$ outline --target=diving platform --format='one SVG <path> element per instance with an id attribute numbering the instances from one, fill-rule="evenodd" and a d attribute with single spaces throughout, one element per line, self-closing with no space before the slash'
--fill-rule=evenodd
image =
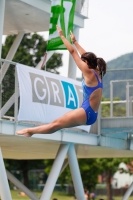
<path id="1" fill-rule="evenodd" d="M 123 117 L 113 117 L 112 102 L 111 103 L 111 117 L 101 117 L 100 112 L 97 121 L 91 128 L 90 131 L 81 130 L 77 128 L 63 129 L 52 134 L 35 134 L 31 137 L 20 136 L 16 135 L 16 131 L 24 128 L 38 126 L 42 123 L 34 123 L 31 121 L 27 121 L 23 122 L 18 120 L 18 98 L 20 93 L 19 90 L 16 70 L 14 71 L 15 77 L 14 75 L 15 82 L 13 90 L 14 91 L 4 105 L 2 103 L 2 81 L 3 81 L 8 69 L 10 68 L 10 64 L 16 67 L 16 63 L 12 61 L 14 56 L 25 33 L 40 32 L 49 30 L 49 23 L 51 0 L 1 0 L 0 3 L 0 61 L 0 196 L 2 200 L 11 200 L 10 188 L 7 179 L 8 179 L 17 187 L 26 193 L 29 198 L 33 200 L 38 200 L 38 198 L 27 188 L 5 169 L 3 159 L 42 159 L 53 159 L 55 160 L 45 186 L 42 192 L 40 200 L 49 200 L 53 191 L 54 187 L 59 176 L 68 164 L 70 168 L 76 195 L 78 200 L 85 200 L 82 182 L 77 158 L 103 158 L 132 157 L 133 153 L 133 114 L 127 110 L 127 114 Z M 74 33 L 78 41 L 79 28 L 84 28 L 84 20 L 88 18 L 85 10 L 88 9 L 88 0 L 83 1 L 79 0 L 76 3 L 74 22 Z M 2 43 L 2 35 L 10 35 L 12 34 L 17 34 L 16 38 L 7 56 L 5 60 L 1 58 Z M 68 74 L 69 78 L 75 79 L 76 67 L 70 57 L 69 59 L 69 64 L 70 66 Z M 6 113 L 14 104 L 14 116 L 7 116 Z M 125 197 L 126 200 L 132 191 L 130 187 L 129 193 Z M 127 98 L 127 109 L 129 108 L 129 98 Z M 47 81 L 49 80 L 47 76 Z M 129 90 L 127 96 L 129 95 Z"/>
<path id="2" fill-rule="evenodd" d="M 133 131 L 133 117 L 129 118 L 121 119 L 114 118 L 117 127 L 112 126 L 111 128 L 106 126 L 102 127 L 100 135 L 91 133 L 87 133 L 87 132 L 72 128 L 70 129 L 63 129 L 52 134 L 36 134 L 31 137 L 28 137 L 15 135 L 15 131 L 18 130 L 29 127 L 33 127 L 33 125 L 21 123 L 17 123 L 12 121 L 6 120 L 1 120 L 0 124 L 1 124 L 0 144 L 4 158 L 11 159 L 55 159 L 56 155 L 61 144 L 74 143 L 76 151 L 77 158 L 106 158 L 111 157 L 109 158 L 116 157 L 132 157 L 133 143 L 132 137 Z M 107 124 L 107 120 L 109 122 L 113 120 L 113 119 L 101 119 L 103 125 L 104 123 Z M 118 123 L 126 120 L 126 123 L 123 123 L 124 126 L 119 128 Z M 125 126 L 128 125 L 128 127 Z"/>

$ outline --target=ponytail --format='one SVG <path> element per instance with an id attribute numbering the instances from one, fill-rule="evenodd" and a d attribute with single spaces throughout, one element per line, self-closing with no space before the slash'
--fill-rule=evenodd
<path id="1" fill-rule="evenodd" d="M 97 65 L 100 72 L 100 73 L 102 79 L 103 77 L 106 73 L 106 62 L 102 59 L 104 58 L 97 58 Z"/>
<path id="2" fill-rule="evenodd" d="M 104 58 L 98 58 L 94 53 L 90 52 L 85 52 L 85 53 L 81 55 L 81 59 L 84 61 L 87 61 L 87 63 L 89 67 L 90 68 L 95 69 L 99 68 L 98 69 L 100 73 L 101 79 L 103 78 L 103 77 L 106 73 L 106 62 L 102 59 Z"/>

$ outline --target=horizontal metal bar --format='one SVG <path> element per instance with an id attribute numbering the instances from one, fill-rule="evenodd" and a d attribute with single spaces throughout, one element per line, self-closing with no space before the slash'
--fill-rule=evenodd
<path id="1" fill-rule="evenodd" d="M 133 68 L 120 68 L 122 69 L 117 69 L 107 70 L 107 72 L 119 71 L 132 70 L 133 70 Z"/>
<path id="2" fill-rule="evenodd" d="M 117 82 L 128 82 L 133 81 L 133 79 L 127 79 L 125 80 L 111 80 L 110 83 Z"/>
<path id="3" fill-rule="evenodd" d="M 4 59 L 0 59 L 0 61 L 9 63 L 14 65 L 18 64 L 18 63 L 8 60 Z"/>
<path id="4" fill-rule="evenodd" d="M 124 100 L 119 100 L 121 101 L 113 101 L 112 102 L 113 103 L 126 103 L 128 101 Z M 111 102 L 112 101 L 110 101 L 102 101 L 101 104 L 110 104 Z"/>

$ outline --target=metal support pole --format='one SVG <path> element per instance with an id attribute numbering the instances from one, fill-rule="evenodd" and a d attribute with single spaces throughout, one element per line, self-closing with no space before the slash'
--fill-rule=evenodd
<path id="1" fill-rule="evenodd" d="M 68 164 L 68 160 L 67 158 L 64 162 L 59 175 L 62 175 L 60 174 L 64 171 Z"/>
<path id="2" fill-rule="evenodd" d="M 14 113 L 15 121 L 17 121 L 18 109 L 18 102 L 19 90 L 18 79 L 17 74 L 17 70 L 15 65 L 15 100 Z"/>
<path id="3" fill-rule="evenodd" d="M 113 117 L 113 84 L 111 80 L 110 83 L 110 117 Z"/>
<path id="4" fill-rule="evenodd" d="M 1 112 L 2 104 L 2 85 L 1 81 L 0 82 L 0 121 L 2 117 L 2 110 Z M 0 59 L 0 69 L 1 71 L 2 62 Z M 0 122 L 0 133 L 1 131 L 1 120 Z M 0 80 L 1 80 L 1 74 L 0 75 Z"/>
<path id="5" fill-rule="evenodd" d="M 127 190 L 125 194 L 122 199 L 123 200 L 127 200 L 132 192 L 133 190 L 133 182 Z"/>
<path id="6" fill-rule="evenodd" d="M 0 3 L 0 58 L 1 60 L 1 55 L 2 53 L 1 54 L 2 50 L 2 38 L 3 32 L 4 20 L 5 6 L 5 0 L 1 0 Z"/>
<path id="7" fill-rule="evenodd" d="M 81 0 L 77 0 L 79 1 L 76 1 L 76 11 L 80 13 L 81 11 L 81 7 L 82 9 L 81 5 L 82 7 Z"/>
<path id="8" fill-rule="evenodd" d="M 6 169 L 7 178 L 18 188 L 22 191 L 25 192 L 25 193 L 30 199 L 35 200 L 40 200 L 26 187 L 17 179 L 7 170 Z"/>
<path id="9" fill-rule="evenodd" d="M 45 186 L 41 196 L 40 200 L 50 200 L 50 198 L 54 189 L 56 182 L 60 172 L 61 168 L 63 164 L 63 162 L 66 156 L 69 146 L 69 144 L 62 144 L 59 149 L 55 160 L 50 173 Z"/>
<path id="10" fill-rule="evenodd" d="M 0 195 L 2 200 L 12 200 L 12 199 L 9 186 L 6 174 L 4 163 L 1 150 L 0 148 Z"/>
<path id="11" fill-rule="evenodd" d="M 16 38 L 11 48 L 10 49 L 6 58 L 8 60 L 12 60 L 20 44 L 20 42 L 21 42 L 24 35 L 24 32 L 19 32 L 19 33 Z M 7 70 L 10 64 L 8 63 L 4 63 L 0 71 L 1 75 L 2 73 L 1 78 L 1 82 L 3 80 L 3 76 L 4 77 Z"/>
<path id="12" fill-rule="evenodd" d="M 71 144 L 69 148 L 68 155 L 68 159 L 70 168 L 73 181 L 76 194 L 76 196 L 77 200 L 85 200 L 83 186 L 81 177 L 79 168 L 77 159 L 75 149 L 74 144 Z"/>
<path id="13" fill-rule="evenodd" d="M 17 98 L 16 94 L 14 93 L 10 98 L 0 110 L 1 114 L 1 116 L 2 118 L 5 114 L 14 103 L 15 99 L 16 98 Z M 18 96 L 19 98 L 19 94 L 18 92 Z"/>
<path id="14" fill-rule="evenodd" d="M 132 95 L 129 99 L 129 116 L 132 116 L 132 103 L 133 97 Z"/>
<path id="15" fill-rule="evenodd" d="M 127 82 L 126 89 L 126 116 L 129 117 L 129 82 Z"/>
<path id="16" fill-rule="evenodd" d="M 14 103 L 15 100 L 15 116 L 17 116 L 17 112 L 18 108 L 17 110 L 18 107 L 17 102 L 18 104 L 17 100 L 18 102 L 19 93 L 18 84 L 18 80 L 16 74 L 17 76 L 16 70 L 15 68 L 15 92 L 6 103 L 5 103 L 3 107 L 1 107 L 1 105 L 0 106 L 0 117 L 2 118 L 5 114 L 10 108 Z M 16 63 L 14 62 L 12 62 L 8 60 L 1 59 L 3 63 L 4 62 L 7 62 L 5 63 L 11 64 L 16 66 Z M 2 96 L 0 94 L 0 104 L 1 104 L 2 100 L 1 101 Z M 0 76 L 2 75 L 0 72 Z M 0 87 L 1 89 L 1 85 L 0 83 Z M 0 79 L 1 81 L 1 76 Z M 1 61 L 0 63 L 1 64 Z M 1 66 L 0 67 L 1 69 Z"/>
<path id="17" fill-rule="evenodd" d="M 76 79 L 76 74 L 77 68 L 76 64 L 71 55 L 70 54 L 69 60 L 68 73 L 68 77 L 74 79 Z M 74 29 L 74 34 L 76 38 L 77 42 L 78 41 L 79 35 L 79 29 L 80 28 L 76 27 Z"/>
<path id="18" fill-rule="evenodd" d="M 98 126 L 97 124 L 98 128 L 98 135 L 102 134 L 101 133 L 101 104 L 100 104 L 98 112 L 98 120 L 97 118 L 98 122 Z"/>

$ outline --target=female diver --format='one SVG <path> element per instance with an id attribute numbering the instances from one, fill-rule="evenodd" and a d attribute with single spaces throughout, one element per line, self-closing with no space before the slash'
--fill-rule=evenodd
<path id="1" fill-rule="evenodd" d="M 31 128 L 28 128 L 15 132 L 19 135 L 24 135 L 28 137 L 32 136 L 34 134 L 49 134 L 53 133 L 58 130 L 65 128 L 68 128 L 83 125 L 90 125 L 94 123 L 96 121 L 98 113 L 98 109 L 101 101 L 102 93 L 102 79 L 106 72 L 106 63 L 102 58 L 98 58 L 95 54 L 91 52 L 87 52 L 80 46 L 76 40 L 76 39 L 72 32 L 70 32 L 70 37 L 72 42 L 75 46 L 75 47 L 70 43 L 69 42 L 65 37 L 62 30 L 57 25 L 57 30 L 61 39 L 68 50 L 72 56 L 79 69 L 82 71 L 83 77 L 82 85 L 83 89 L 83 102 L 81 106 L 81 107 L 74 110 L 68 112 L 61 117 L 55 120 L 48 124 L 43 125 Z M 80 53 L 81 57 L 79 55 Z"/>

